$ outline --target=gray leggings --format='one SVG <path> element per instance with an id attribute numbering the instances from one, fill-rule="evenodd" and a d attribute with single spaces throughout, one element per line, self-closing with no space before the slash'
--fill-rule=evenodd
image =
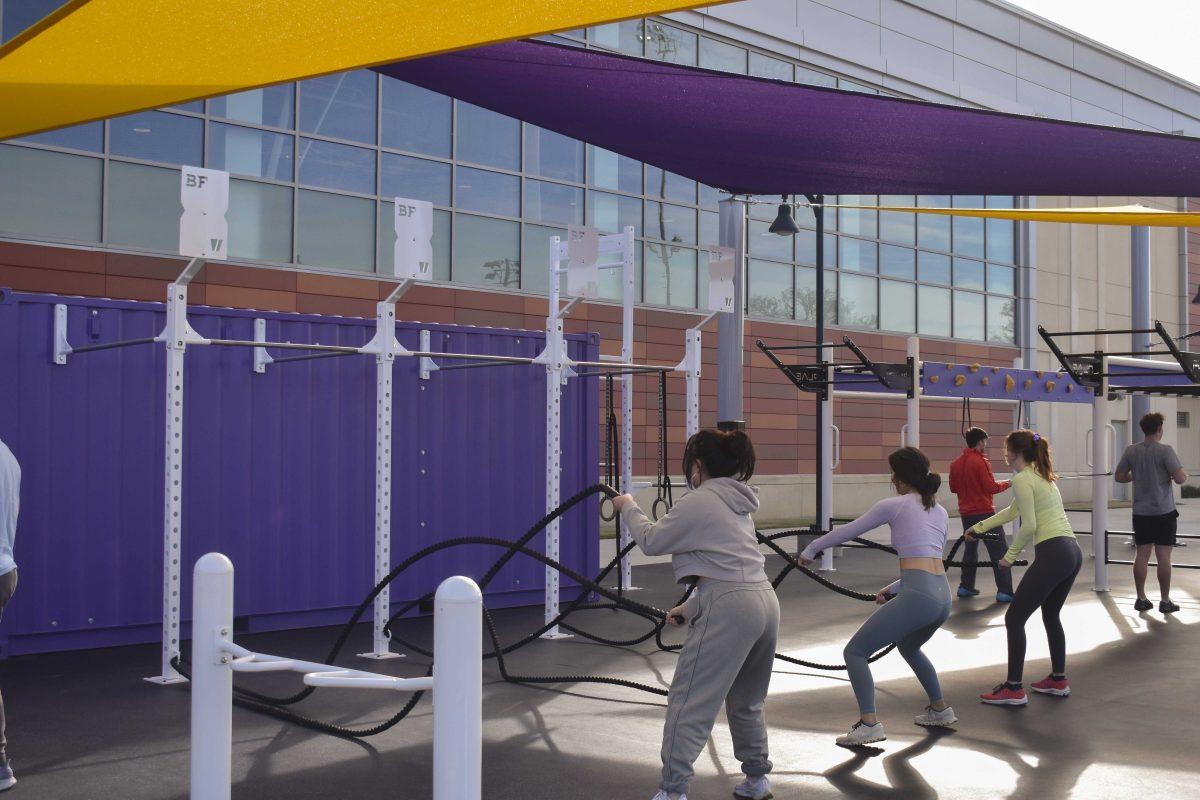
<path id="1" fill-rule="evenodd" d="M 902 570 L 901 581 L 897 596 L 877 609 L 850 640 L 844 651 L 848 674 L 862 714 L 874 714 L 876 710 L 874 684 L 867 659 L 888 644 L 896 643 L 901 654 L 913 670 L 931 701 L 939 700 L 942 695 L 936 670 L 920 648 L 947 619 L 951 608 L 951 594 L 946 577 L 921 570 Z"/>

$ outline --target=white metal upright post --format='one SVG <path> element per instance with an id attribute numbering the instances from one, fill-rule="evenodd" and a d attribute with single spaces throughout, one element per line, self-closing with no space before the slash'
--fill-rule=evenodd
<path id="1" fill-rule="evenodd" d="M 481 797 L 482 702 L 482 594 L 476 583 L 469 578 L 457 576 L 444 580 L 435 593 L 433 689 L 434 717 L 433 800 L 451 800 L 476 799 Z"/>
<path id="2" fill-rule="evenodd" d="M 824 410 L 823 417 L 824 423 L 818 433 L 822 440 L 822 458 L 817 466 L 818 472 L 817 479 L 821 484 L 819 508 L 816 509 L 818 531 L 826 531 L 832 528 L 831 521 L 833 505 L 833 472 L 835 456 L 833 442 L 833 404 L 835 369 L 829 366 L 826 373 L 827 384 L 824 399 L 819 400 Z M 833 548 L 826 548 L 823 552 L 820 565 L 820 571 L 834 571 Z M 833 361 L 831 348 L 823 347 L 818 351 L 822 361 L 828 363 Z"/>
<path id="3" fill-rule="evenodd" d="M 157 338 L 164 343 L 166 354 L 165 387 L 164 492 L 163 616 L 163 625 L 160 674 L 145 680 L 161 684 L 179 683 L 185 680 L 170 663 L 180 655 L 180 603 L 183 514 L 184 414 L 184 356 L 188 344 L 207 344 L 208 340 L 193 331 L 187 320 L 187 286 L 206 262 L 201 258 L 193 258 L 177 279 L 167 287 L 166 326 Z"/>
<path id="4" fill-rule="evenodd" d="M 621 246 L 622 268 L 622 342 L 620 358 L 623 363 L 630 364 L 633 360 L 634 303 L 635 296 L 634 228 L 628 225 L 623 231 Z M 621 387 L 621 479 L 624 490 L 632 494 L 635 489 L 633 481 L 633 374 L 620 375 Z M 632 559 L 626 555 L 620 562 L 622 585 L 628 589 L 634 588 L 632 580 Z M 623 517 L 620 522 L 619 548 L 623 549 L 633 540 Z"/>
<path id="5" fill-rule="evenodd" d="M 561 237 L 551 237 L 550 244 L 549 308 L 545 349 L 539 357 L 546 368 L 545 497 L 547 514 L 561 503 L 561 392 L 565 352 L 564 327 L 559 306 L 562 250 Z M 547 624 L 559 615 L 560 577 L 558 571 L 547 565 L 544 574 L 545 597 L 544 602 L 544 620 Z M 556 518 L 547 525 L 545 533 L 545 555 L 558 561 L 560 553 L 560 521 Z M 567 636 L 555 625 L 544 634 L 543 638 L 558 638 Z"/>
<path id="6" fill-rule="evenodd" d="M 920 448 L 920 421 L 921 365 L 919 347 L 919 337 L 914 336 L 907 339 L 907 355 L 912 368 L 912 382 L 910 388 L 910 396 L 906 404 L 906 435 L 904 441 L 905 446 Z"/>
<path id="7" fill-rule="evenodd" d="M 1092 532 L 1095 576 L 1094 589 L 1098 592 L 1105 592 L 1109 590 L 1107 563 L 1107 543 L 1109 484 L 1109 471 L 1110 457 L 1108 445 L 1109 437 L 1108 380 L 1101 377 L 1101 385 L 1093 399 L 1092 416 Z M 1108 358 L 1102 357 L 1100 361 L 1100 371 L 1102 375 L 1108 373 Z M 1096 346 L 1098 351 L 1103 352 L 1106 338 L 1100 333 Z"/>
<path id="8" fill-rule="evenodd" d="M 232 632 L 234 605 L 234 567 L 227 557 L 219 553 L 208 553 L 197 561 L 193 573 L 193 639 L 192 650 L 190 800 L 231 800 L 232 691 L 232 671 L 229 667 L 230 656 L 219 647 L 220 639 L 228 639 Z"/>
<path id="9" fill-rule="evenodd" d="M 689 439 L 700 430 L 700 381 L 702 374 L 702 330 L 721 312 L 710 312 L 698 324 L 685 331 L 684 348 L 684 358 L 674 369 L 684 372 L 686 399 L 686 438 Z"/>

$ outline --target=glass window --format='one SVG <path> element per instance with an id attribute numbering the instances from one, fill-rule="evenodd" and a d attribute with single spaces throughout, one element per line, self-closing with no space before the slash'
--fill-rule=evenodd
<path id="1" fill-rule="evenodd" d="M 950 238 L 951 218 L 947 216 L 923 214 L 918 216 L 918 243 L 921 248 L 933 249 L 946 251 L 950 251 Z M 918 207 L 950 207 L 950 196 L 918 196 Z"/>
<path id="2" fill-rule="evenodd" d="M 66 4 L 67 0 L 23 0 L 16 2 L 11 1 L 0 4 L 0 41 L 7 42 L 57 9 Z"/>
<path id="3" fill-rule="evenodd" d="M 845 237 L 839 237 L 839 263 L 842 270 L 873 273 L 877 271 L 877 246 L 875 242 Z"/>
<path id="4" fill-rule="evenodd" d="M 642 195 L 642 164 L 636 160 L 588 145 L 587 151 L 589 183 L 601 188 Z"/>
<path id="5" fill-rule="evenodd" d="M 312 266 L 372 271 L 375 259 L 376 225 L 376 201 L 367 199 L 312 191 L 300 190 L 298 194 L 298 207 L 296 223 L 296 258 L 299 263 Z"/>
<path id="6" fill-rule="evenodd" d="M 922 335 L 945 337 L 951 337 L 950 290 L 927 286 L 918 286 L 918 332 Z"/>
<path id="7" fill-rule="evenodd" d="M 179 242 L 179 222 L 182 211 L 180 200 L 180 174 L 178 170 L 115 162 L 109 164 L 107 203 L 108 243 L 177 253 Z"/>
<path id="8" fill-rule="evenodd" d="M 880 280 L 880 326 L 882 330 L 910 333 L 916 332 L 916 285 L 910 283 Z"/>
<path id="9" fill-rule="evenodd" d="M 387 76 L 382 76 L 381 136 L 383 147 L 449 158 L 451 154 L 452 98 Z"/>
<path id="10" fill-rule="evenodd" d="M 471 104 L 459 101 L 457 121 L 457 146 L 456 155 L 459 160 L 514 170 L 520 169 L 520 121 Z"/>
<path id="11" fill-rule="evenodd" d="M 447 163 L 393 154 L 384 152 L 382 156 L 381 170 L 381 196 L 388 199 L 397 197 L 427 201 L 440 206 L 451 206 L 451 166 Z"/>
<path id="12" fill-rule="evenodd" d="M 880 245 L 880 274 L 911 280 L 915 279 L 915 251 L 911 249 L 889 245 Z"/>
<path id="13" fill-rule="evenodd" d="M 204 114 L 204 100 L 196 100 L 188 102 L 175 104 L 168 107 L 172 109 L 176 109 L 197 114 Z"/>
<path id="14" fill-rule="evenodd" d="M 701 208 L 717 211 L 723 194 L 719 189 L 702 184 L 698 184 L 699 194 L 699 204 Z"/>
<path id="15" fill-rule="evenodd" d="M 15 140 L 99 153 L 103 151 L 103 122 L 97 121 L 36 134 Z"/>
<path id="16" fill-rule="evenodd" d="M 589 224 L 606 233 L 619 233 L 627 226 L 634 226 L 636 236 L 641 234 L 642 203 L 640 199 L 588 190 L 587 195 L 587 219 Z"/>
<path id="17" fill-rule="evenodd" d="M 196 118 L 156 111 L 150 111 L 112 119 L 109 123 L 109 150 L 112 155 L 129 157 L 178 165 L 201 166 L 203 155 L 203 121 Z"/>
<path id="18" fill-rule="evenodd" d="M 290 182 L 293 178 L 293 156 L 294 136 L 214 122 L 209 127 L 208 167 L 233 173 Z"/>
<path id="19" fill-rule="evenodd" d="M 755 52 L 751 52 L 749 56 L 749 74 L 758 77 L 778 80 L 793 81 L 793 67 L 791 63 Z"/>
<path id="20" fill-rule="evenodd" d="M 844 79 L 837 79 L 838 88 L 843 90 L 871 94 L 879 94 L 879 90 L 868 86 Z"/>
<path id="21" fill-rule="evenodd" d="M 877 212 L 873 210 L 849 209 L 843 208 L 838 210 L 840 214 L 840 225 L 839 229 L 842 233 L 869 238 L 877 238 L 878 231 L 877 218 Z M 873 206 L 877 204 L 877 198 L 873 195 L 843 195 L 838 202 L 845 205 Z"/>
<path id="22" fill-rule="evenodd" d="M 987 256 L 989 260 L 1001 261 L 1007 263 L 1015 263 L 1015 224 L 1012 220 L 989 219 L 986 223 L 987 249 Z"/>
<path id="23" fill-rule="evenodd" d="M 1002 209 L 1014 207 L 1014 198 L 1011 196 L 987 196 L 985 204 L 987 208 L 998 208 Z"/>
<path id="24" fill-rule="evenodd" d="M 797 65 L 795 68 L 795 82 L 830 88 L 836 88 L 837 84 L 837 79 L 833 76 L 803 66 Z"/>
<path id="25" fill-rule="evenodd" d="M 750 220 L 747 229 L 747 245 L 749 254 L 756 258 L 765 258 L 791 262 L 793 258 L 793 237 L 777 235 L 769 232 L 769 223 L 764 221 Z"/>
<path id="26" fill-rule="evenodd" d="M 1015 342 L 1015 300 L 1010 297 L 987 296 L 987 339 L 1011 344 Z"/>
<path id="27" fill-rule="evenodd" d="M 701 211 L 699 215 L 699 244 L 706 246 L 715 246 L 719 244 L 720 235 L 719 232 L 719 213 L 713 212 Z"/>
<path id="28" fill-rule="evenodd" d="M 804 321 L 815 321 L 816 309 L 816 270 L 802 267 L 796 269 L 796 283 L 795 298 L 797 319 Z M 838 273 L 832 270 L 826 270 L 824 277 L 824 311 L 826 324 L 833 325 L 838 322 Z"/>
<path id="29" fill-rule="evenodd" d="M 652 59 L 674 63 L 695 66 L 697 62 L 697 35 L 673 27 L 653 20 L 647 20 L 645 24 L 645 56 Z"/>
<path id="30" fill-rule="evenodd" d="M 983 290 L 985 269 L 983 262 L 959 258 L 953 258 L 953 285 L 960 288 Z"/>
<path id="31" fill-rule="evenodd" d="M 699 66 L 710 69 L 743 74 L 747 73 L 747 50 L 725 42 L 705 37 L 700 37 Z"/>
<path id="32" fill-rule="evenodd" d="M 287 263 L 292 261 L 292 210 L 293 188 L 234 179 L 230 183 L 229 207 L 228 211 L 229 255 L 236 258 Z"/>
<path id="33" fill-rule="evenodd" d="M 695 250 L 648 242 L 645 246 L 643 297 L 644 302 L 651 304 L 695 308 L 697 299 L 697 254 Z"/>
<path id="34" fill-rule="evenodd" d="M 956 216 L 953 219 L 953 249 L 956 254 L 965 255 L 983 258 L 985 253 L 984 244 L 984 219 Z"/>
<path id="35" fill-rule="evenodd" d="M 839 324 L 858 327 L 875 328 L 878 324 L 877 280 L 873 278 L 842 273 L 839 285 L 839 310 L 838 314 Z"/>
<path id="36" fill-rule="evenodd" d="M 208 108 L 211 116 L 271 127 L 290 129 L 294 127 L 294 84 L 287 84 L 246 91 L 210 99 Z"/>
<path id="37" fill-rule="evenodd" d="M 435 209 L 433 215 L 433 279 L 439 281 L 448 281 L 450 277 L 450 246 L 451 212 Z M 377 256 L 378 272 L 385 274 L 394 274 L 394 255 L 396 238 L 394 220 L 394 202 L 382 201 L 379 203 L 378 222 L 378 245 Z"/>
<path id="38" fill-rule="evenodd" d="M 942 254 L 918 251 L 918 272 L 919 280 L 924 283 L 933 283 L 949 285 L 951 281 L 951 258 Z"/>
<path id="39" fill-rule="evenodd" d="M 525 173 L 574 182 L 582 182 L 584 178 L 584 146 L 582 142 L 560 134 L 527 124 L 525 128 Z"/>
<path id="40" fill-rule="evenodd" d="M 524 218 L 566 224 L 582 224 L 584 216 L 584 190 L 578 187 L 532 180 L 526 180 L 524 194 Z"/>
<path id="41" fill-rule="evenodd" d="M 792 319 L 794 314 L 795 291 L 793 284 L 793 275 L 794 269 L 791 265 L 751 259 L 749 263 L 748 276 L 748 313 L 754 316 Z"/>
<path id="42" fill-rule="evenodd" d="M 816 235 L 814 230 L 802 229 L 793 237 L 796 241 L 796 260 L 802 264 L 816 266 Z M 838 262 L 838 239 L 834 234 L 826 233 L 824 237 L 823 254 L 825 268 L 835 266 Z"/>
<path id="43" fill-rule="evenodd" d="M 667 241 L 695 245 L 697 222 L 695 209 L 647 200 L 645 207 L 645 237 Z"/>
<path id="44" fill-rule="evenodd" d="M 989 263 L 987 267 L 987 291 L 1000 294 L 1015 295 L 1015 272 L 1013 268 Z"/>
<path id="45" fill-rule="evenodd" d="M 620 301 L 623 296 L 622 274 L 623 270 L 619 269 L 600 270 L 599 293 L 600 298 Z M 634 250 L 634 296 L 635 302 L 641 302 L 642 270 L 643 248 L 635 245 Z M 565 275 L 563 286 L 565 290 Z"/>
<path id="46" fill-rule="evenodd" d="M 646 165 L 646 195 L 692 204 L 696 203 L 697 182 L 660 169 L 650 165 Z"/>
<path id="47" fill-rule="evenodd" d="M 457 167 L 455 174 L 455 206 L 460 209 L 516 217 L 520 216 L 520 180 L 517 176 L 466 167 Z"/>
<path id="48" fill-rule="evenodd" d="M 377 73 L 367 70 L 358 70 L 319 77 L 299 82 L 299 130 L 324 136 L 374 144 L 376 140 L 376 103 Z"/>
<path id="49" fill-rule="evenodd" d="M 519 249 L 519 223 L 461 214 L 457 214 L 455 220 L 452 279 L 459 282 L 474 284 L 485 284 L 518 289 L 521 282 L 521 267 Z"/>
<path id="50" fill-rule="evenodd" d="M 311 139 L 301 138 L 299 144 L 298 164 L 299 182 L 306 185 L 376 195 L 375 150 Z"/>
<path id="51" fill-rule="evenodd" d="M 880 211 L 879 216 L 879 239 L 895 243 L 911 245 L 915 244 L 916 223 L 914 214 L 899 212 L 892 212 Z M 913 206 L 914 197 L 910 196 L 893 196 L 885 195 L 880 198 L 880 206 Z"/>
<path id="52" fill-rule="evenodd" d="M 954 338 L 982 341 L 985 337 L 985 295 L 966 292 L 954 291 Z"/>
<path id="53" fill-rule="evenodd" d="M 548 282 L 550 250 L 550 239 L 556 236 L 565 241 L 567 234 L 567 229 L 526 224 L 523 229 L 523 238 L 522 259 L 526 267 L 522 276 L 522 289 L 542 293 L 548 292 Z M 565 292 L 566 282 L 562 279 L 560 288 Z"/>
<path id="54" fill-rule="evenodd" d="M 99 242 L 101 237 L 101 193 L 103 162 L 99 159 L 26 148 L 0 145 L 0 232 L 22 236 L 59 240 Z M 178 177 L 176 173 L 176 198 L 178 198 Z"/>
<path id="55" fill-rule="evenodd" d="M 593 44 L 602 47 L 633 55 L 642 55 L 642 28 L 643 22 L 639 20 L 627 20 L 614 23 L 590 27 L 587 31 L 588 40 Z"/>

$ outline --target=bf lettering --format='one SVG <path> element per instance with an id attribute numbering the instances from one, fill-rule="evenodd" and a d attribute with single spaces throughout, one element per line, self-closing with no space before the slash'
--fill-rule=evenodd
<path id="1" fill-rule="evenodd" d="M 209 178 L 207 176 L 188 173 L 186 176 L 186 186 L 193 188 L 202 188 Z"/>

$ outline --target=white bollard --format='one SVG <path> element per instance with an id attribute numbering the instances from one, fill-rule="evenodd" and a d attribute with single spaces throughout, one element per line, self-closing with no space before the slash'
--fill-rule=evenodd
<path id="1" fill-rule="evenodd" d="M 219 553 L 209 553 L 198 560 L 194 568 L 192 638 L 191 734 L 190 800 L 229 800 L 231 796 L 232 692 L 232 670 L 228 663 L 229 656 L 218 651 L 218 638 L 224 629 L 226 638 L 232 634 L 234 566 L 227 557 Z"/>
<path id="2" fill-rule="evenodd" d="M 482 678 L 482 596 L 479 587 L 469 578 L 456 576 L 443 581 L 435 594 L 434 671 L 434 761 L 433 800 L 478 800 L 481 796 Z"/>

